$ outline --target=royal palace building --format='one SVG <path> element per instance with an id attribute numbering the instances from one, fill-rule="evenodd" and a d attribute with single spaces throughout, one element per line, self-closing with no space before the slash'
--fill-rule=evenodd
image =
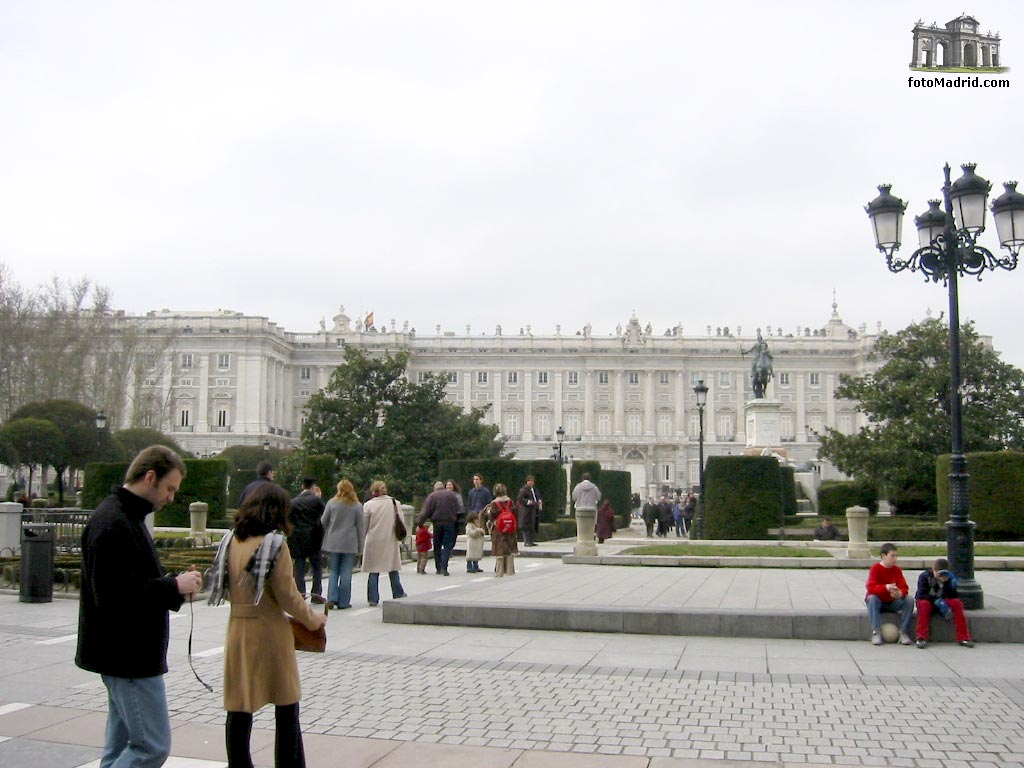
<path id="1" fill-rule="evenodd" d="M 774 376 L 764 396 L 778 405 L 778 446 L 751 446 L 745 431 L 745 405 L 752 399 L 750 351 L 756 334 L 719 326 L 696 334 L 677 326 L 658 333 L 635 316 L 612 332 L 597 333 L 590 327 L 540 336 L 528 326 L 510 331 L 497 327 L 492 334 L 436 330 L 425 336 L 407 325 L 378 328 L 350 318 L 343 310 L 315 333 L 289 333 L 267 319 L 228 311 L 194 312 L 155 311 L 129 320 L 161 347 L 153 368 L 138 376 L 111 428 L 150 426 L 172 435 L 183 447 L 199 455 L 211 455 L 228 445 L 243 444 L 297 447 L 309 397 L 325 386 L 350 345 L 376 356 L 405 350 L 409 355 L 408 375 L 416 382 L 433 373 L 448 377 L 447 399 L 465 408 L 488 405 L 486 421 L 497 425 L 518 459 L 552 457 L 558 428 L 564 429 L 563 455 L 629 471 L 640 494 L 697 484 L 700 419 L 693 388 L 702 379 L 709 389 L 704 415 L 705 455 L 736 454 L 768 447 L 797 464 L 812 464 L 826 477 L 839 475 L 818 457 L 817 435 L 828 426 L 850 434 L 864 424 L 853 403 L 834 398 L 840 374 L 862 375 L 879 364 L 870 355 L 877 334 L 845 326 L 834 306 L 830 320 L 818 328 L 760 329 L 773 357 Z"/>

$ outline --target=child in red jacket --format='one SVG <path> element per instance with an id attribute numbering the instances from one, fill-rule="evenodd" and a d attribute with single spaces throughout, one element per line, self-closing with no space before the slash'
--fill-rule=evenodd
<path id="1" fill-rule="evenodd" d="M 880 561 L 871 567 L 866 584 L 866 602 L 872 634 L 871 642 L 875 645 L 882 645 L 883 641 L 880 633 L 882 612 L 892 612 L 901 614 L 899 641 L 901 645 L 913 645 L 909 636 L 914 610 L 914 601 L 908 597 L 909 588 L 901 569 L 897 565 L 897 548 L 895 544 L 885 542 L 880 549 Z"/>
<path id="2" fill-rule="evenodd" d="M 417 567 L 417 573 L 423 574 L 426 573 L 425 568 L 430 550 L 432 545 L 432 533 L 427 529 L 426 524 L 421 523 L 417 528 L 416 533 Z"/>

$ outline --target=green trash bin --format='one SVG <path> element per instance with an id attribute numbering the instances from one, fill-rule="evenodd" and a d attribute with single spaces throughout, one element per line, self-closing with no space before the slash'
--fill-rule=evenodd
<path id="1" fill-rule="evenodd" d="M 53 598 L 55 531 L 54 524 L 38 523 L 23 523 L 21 535 L 21 555 L 20 602 L 51 602 Z"/>

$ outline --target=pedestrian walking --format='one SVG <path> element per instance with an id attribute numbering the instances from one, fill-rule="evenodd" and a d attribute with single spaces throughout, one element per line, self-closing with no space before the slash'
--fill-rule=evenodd
<path id="1" fill-rule="evenodd" d="M 357 555 L 363 550 L 365 543 L 366 524 L 362 505 L 359 501 L 352 482 L 343 478 L 336 486 L 336 495 L 327 503 L 321 518 L 324 531 L 323 550 L 327 552 L 329 565 L 328 602 L 330 608 L 346 609 L 351 607 L 351 582 Z"/>

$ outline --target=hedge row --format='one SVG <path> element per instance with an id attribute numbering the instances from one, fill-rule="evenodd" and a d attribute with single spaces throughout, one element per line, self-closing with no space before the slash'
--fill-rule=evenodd
<path id="1" fill-rule="evenodd" d="M 1014 451 L 980 452 L 967 454 L 969 505 L 969 518 L 977 523 L 977 532 L 996 539 L 1024 539 L 1024 452 Z M 939 521 L 944 522 L 950 518 L 950 485 L 948 477 L 950 472 L 951 458 L 949 454 L 938 457 L 936 464 L 936 483 Z"/>
<path id="2" fill-rule="evenodd" d="M 818 490 L 818 514 L 822 517 L 827 517 L 831 519 L 845 519 L 846 509 L 855 506 L 866 507 L 870 514 L 876 514 L 878 509 L 878 494 L 876 489 L 864 483 L 853 481 L 823 481 Z"/>
<path id="3" fill-rule="evenodd" d="M 797 486 L 795 476 L 795 471 L 794 467 L 779 465 L 783 507 L 784 514 L 788 516 L 794 515 L 798 512 L 797 499 Z"/>
<path id="4" fill-rule="evenodd" d="M 583 474 L 588 474 L 601 491 L 603 500 L 609 500 L 616 514 L 616 530 L 629 527 L 631 515 L 632 475 L 627 471 L 603 469 L 598 461 L 575 461 L 571 468 L 570 486 L 574 488 L 582 479 Z"/>
<path id="5" fill-rule="evenodd" d="M 484 459 L 451 460 L 439 462 L 439 477 L 445 480 L 454 479 L 462 489 L 464 496 L 473 485 L 472 477 L 476 472 L 482 475 L 485 485 L 493 490 L 495 483 L 505 484 L 513 500 L 529 474 L 535 476 L 535 485 L 542 495 L 543 507 L 540 518 L 540 523 L 557 521 L 563 514 L 565 507 L 566 486 L 564 473 L 556 460 L 538 460 L 524 461 L 488 458 Z"/>
<path id="6" fill-rule="evenodd" d="M 159 526 L 190 527 L 189 504 L 201 500 L 209 505 L 209 518 L 224 518 L 227 513 L 227 486 L 229 462 L 222 459 L 185 459 L 186 475 L 174 500 L 155 515 L 155 524 Z M 92 509 L 110 493 L 112 488 L 123 484 L 129 464 L 125 462 L 87 464 L 83 488 L 83 508 Z"/>

